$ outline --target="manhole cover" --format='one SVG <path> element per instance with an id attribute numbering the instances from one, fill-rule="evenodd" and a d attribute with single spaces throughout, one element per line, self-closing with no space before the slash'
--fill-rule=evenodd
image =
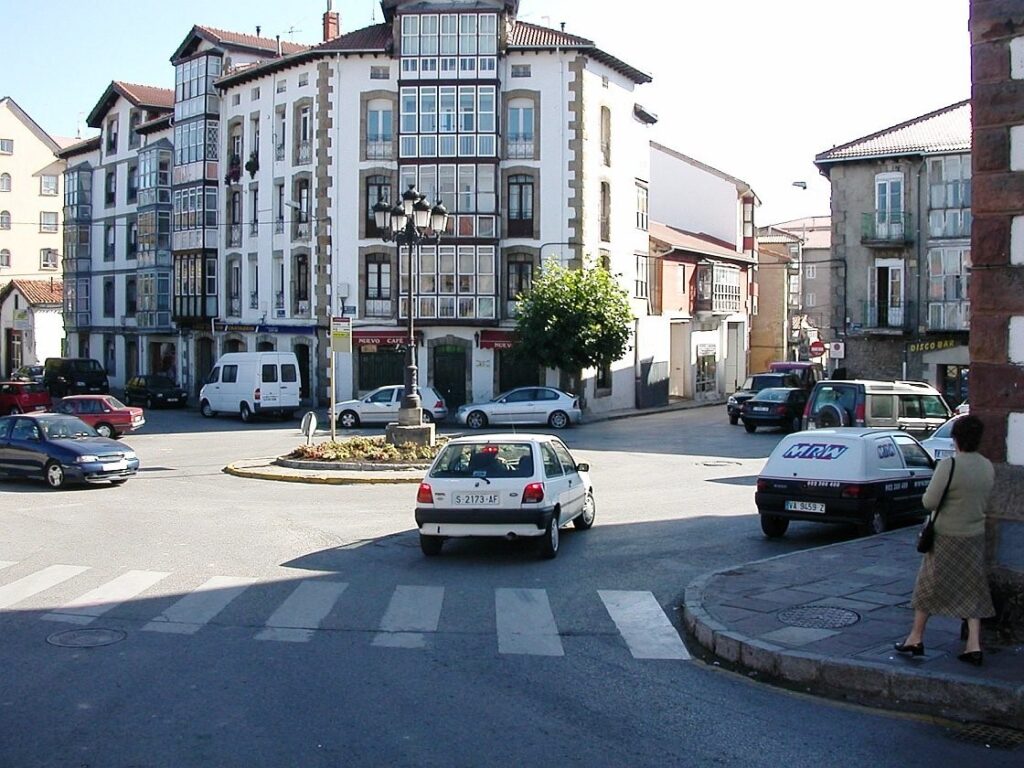
<path id="1" fill-rule="evenodd" d="M 791 626 L 806 628 L 834 629 L 849 626 L 859 622 L 860 616 L 856 612 L 841 608 L 825 606 L 798 606 L 781 611 L 776 615 L 780 621 Z"/>
<path id="2" fill-rule="evenodd" d="M 1024 744 L 1024 732 L 1001 727 L 981 724 L 969 724 L 962 727 L 952 729 L 948 733 L 954 740 L 999 749 L 1013 750 Z"/>
<path id="3" fill-rule="evenodd" d="M 47 637 L 47 642 L 52 645 L 60 647 L 81 648 L 98 647 L 113 644 L 125 639 L 126 633 L 118 630 L 104 629 L 86 629 L 72 630 L 55 633 Z"/>

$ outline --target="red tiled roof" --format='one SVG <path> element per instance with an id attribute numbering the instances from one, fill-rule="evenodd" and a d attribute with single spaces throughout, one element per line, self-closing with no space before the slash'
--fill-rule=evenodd
<path id="1" fill-rule="evenodd" d="M 130 83 L 122 81 L 114 81 L 114 85 L 120 88 L 125 96 L 137 106 L 153 107 L 163 109 L 172 110 L 174 106 L 174 90 L 170 89 Z"/>
<path id="2" fill-rule="evenodd" d="M 917 154 L 930 154 L 948 152 L 968 152 L 971 148 L 971 105 L 968 99 L 833 148 L 817 155 L 814 163 L 826 165 L 843 161 Z"/>
<path id="3" fill-rule="evenodd" d="M 63 300 L 63 282 L 57 279 L 49 280 L 31 280 L 17 279 L 12 281 L 13 287 L 20 292 L 31 305 L 62 304 Z"/>
<path id="4" fill-rule="evenodd" d="M 202 25 L 196 25 L 194 29 L 210 36 L 220 43 L 268 51 L 276 54 L 278 42 L 274 39 L 230 31 Z M 287 54 L 308 50 L 310 46 L 282 40 L 281 45 L 282 53 Z"/>
<path id="5" fill-rule="evenodd" d="M 594 46 L 594 42 L 588 39 L 560 31 L 521 21 L 517 21 L 511 28 L 508 43 L 510 47 L 534 47 L 541 48 Z"/>
<path id="6" fill-rule="evenodd" d="M 322 51 L 385 51 L 389 49 L 392 43 L 392 28 L 390 24 L 381 23 L 347 33 L 316 46 L 313 50 Z"/>
<path id="7" fill-rule="evenodd" d="M 669 246 L 674 250 L 685 251 L 715 257 L 737 260 L 749 263 L 753 261 L 747 254 L 728 247 L 724 242 L 705 234 L 693 233 L 663 224 L 659 222 L 649 221 L 649 236 Z"/>

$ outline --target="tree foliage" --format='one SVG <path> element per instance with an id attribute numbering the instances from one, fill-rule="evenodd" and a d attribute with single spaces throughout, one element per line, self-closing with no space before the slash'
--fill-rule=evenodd
<path id="1" fill-rule="evenodd" d="M 591 269 L 567 269 L 552 261 L 545 264 L 539 277 L 533 283 L 529 294 L 519 297 L 517 312 L 517 331 L 520 337 L 520 354 L 539 365 L 571 371 L 608 365 L 625 354 L 633 322 L 633 315 L 626 293 L 607 270 L 599 267 Z"/>

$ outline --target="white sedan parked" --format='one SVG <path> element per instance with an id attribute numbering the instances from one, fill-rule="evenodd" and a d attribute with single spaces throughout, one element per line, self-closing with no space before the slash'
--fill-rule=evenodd
<path id="1" fill-rule="evenodd" d="M 397 421 L 402 399 L 404 395 L 404 385 L 389 385 L 374 390 L 361 398 L 336 403 L 334 411 L 337 423 L 344 428 L 358 427 L 362 423 L 388 423 Z M 425 422 L 440 422 L 447 418 L 448 410 L 443 397 L 430 386 L 418 386 Z"/>
<path id="2" fill-rule="evenodd" d="M 552 387 L 520 387 L 501 394 L 489 402 L 463 405 L 456 412 L 456 421 L 478 430 L 490 424 L 546 424 L 556 429 L 561 429 L 571 424 L 581 422 L 582 414 L 578 398 Z"/>
<path id="3" fill-rule="evenodd" d="M 559 528 L 571 521 L 578 530 L 588 530 L 594 523 L 596 507 L 587 464 L 576 461 L 562 441 L 552 435 L 495 434 L 459 437 L 450 441 L 436 458 L 418 490 L 415 517 L 423 553 L 428 556 L 439 555 L 445 538 L 468 537 L 536 538 L 539 542 L 541 556 L 555 558 L 559 548 Z"/>

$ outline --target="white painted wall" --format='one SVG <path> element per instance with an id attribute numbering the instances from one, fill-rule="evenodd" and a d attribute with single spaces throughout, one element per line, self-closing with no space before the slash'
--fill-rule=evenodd
<path id="1" fill-rule="evenodd" d="M 706 234 L 732 244 L 738 249 L 742 248 L 742 206 L 738 200 L 738 191 L 735 184 L 652 145 L 650 152 L 651 186 L 650 209 L 653 220 L 687 231 Z"/>

